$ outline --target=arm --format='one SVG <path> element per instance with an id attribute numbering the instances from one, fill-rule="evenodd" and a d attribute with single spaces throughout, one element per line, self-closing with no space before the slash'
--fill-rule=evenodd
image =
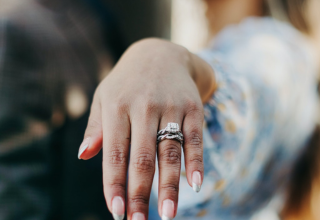
<path id="1" fill-rule="evenodd" d="M 290 167 L 312 131 L 315 121 L 315 108 L 317 101 L 315 88 L 316 84 L 314 66 L 310 61 L 308 54 L 301 50 L 300 41 L 290 45 L 286 40 L 272 36 L 258 35 L 241 40 L 241 45 L 230 45 L 230 50 L 222 51 L 208 50 L 200 55 L 214 68 L 217 82 L 219 86 L 209 101 L 205 106 L 206 124 L 205 134 L 206 146 L 204 150 L 204 155 L 210 155 L 207 165 L 208 176 L 204 175 L 206 180 L 210 179 L 209 171 L 215 171 L 218 175 L 207 183 L 215 186 L 211 196 L 216 205 L 211 206 L 212 213 L 227 213 L 235 209 L 247 210 L 242 214 L 250 214 L 269 201 L 289 174 Z M 273 48 L 265 40 L 272 40 Z"/>

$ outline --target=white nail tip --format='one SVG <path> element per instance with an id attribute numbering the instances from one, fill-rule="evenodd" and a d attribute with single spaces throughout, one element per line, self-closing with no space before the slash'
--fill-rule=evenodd
<path id="1" fill-rule="evenodd" d="M 196 193 L 200 192 L 201 188 L 201 186 L 194 183 L 193 184 L 193 189 Z"/>
<path id="2" fill-rule="evenodd" d="M 164 215 L 163 214 L 161 219 L 164 220 L 173 220 L 173 218 L 170 218 Z"/>
<path id="3" fill-rule="evenodd" d="M 89 144 L 88 144 L 84 146 L 79 150 L 78 157 L 78 159 L 82 159 L 80 158 L 83 152 L 88 148 Z"/>
<path id="4" fill-rule="evenodd" d="M 114 220 L 123 220 L 124 219 L 124 215 L 120 215 L 114 214 L 113 215 Z"/>

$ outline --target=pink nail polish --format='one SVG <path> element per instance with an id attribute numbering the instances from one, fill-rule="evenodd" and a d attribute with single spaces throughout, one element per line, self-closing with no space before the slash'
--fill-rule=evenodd
<path id="1" fill-rule="evenodd" d="M 162 220 L 171 220 L 173 219 L 175 215 L 174 208 L 175 208 L 174 206 L 174 202 L 172 200 L 168 199 L 167 199 L 163 201 L 162 208 Z"/>
<path id="2" fill-rule="evenodd" d="M 117 220 L 123 220 L 124 218 L 125 209 L 124 204 L 124 200 L 119 196 L 115 196 L 112 201 L 112 214 L 114 219 Z"/>
<path id="3" fill-rule="evenodd" d="M 192 182 L 193 190 L 198 193 L 201 189 L 202 182 L 201 181 L 201 175 L 199 171 L 194 171 L 192 175 Z"/>
<path id="4" fill-rule="evenodd" d="M 143 213 L 137 213 L 139 212 L 135 213 L 132 215 L 132 220 L 145 220 L 145 217 Z"/>
<path id="5" fill-rule="evenodd" d="M 90 137 L 89 137 L 85 139 L 80 146 L 78 154 L 78 159 L 81 159 L 81 156 L 85 150 L 89 147 L 90 141 Z"/>

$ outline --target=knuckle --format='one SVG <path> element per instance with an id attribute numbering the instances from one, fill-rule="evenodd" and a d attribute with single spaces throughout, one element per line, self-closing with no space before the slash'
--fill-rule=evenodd
<path id="1" fill-rule="evenodd" d="M 116 114 L 117 115 L 122 115 L 126 113 L 128 108 L 128 106 L 126 102 L 124 101 L 118 101 L 114 103 L 109 105 L 112 110 L 112 112 Z"/>
<path id="2" fill-rule="evenodd" d="M 140 181 L 135 187 L 135 190 L 136 194 L 140 194 L 144 192 L 146 192 L 147 187 L 148 189 L 147 184 L 148 186 L 148 181 L 144 180 Z M 151 185 L 151 182 L 150 183 Z"/>
<path id="3" fill-rule="evenodd" d="M 202 164 L 203 162 L 203 158 L 200 154 L 199 156 L 194 156 L 188 161 L 192 163 Z"/>
<path id="4" fill-rule="evenodd" d="M 165 184 L 161 184 L 160 189 L 165 191 L 169 191 L 171 193 L 178 193 L 179 191 L 179 186 L 180 185 L 171 183 L 167 183 Z"/>
<path id="5" fill-rule="evenodd" d="M 137 172 L 154 172 L 155 168 L 155 158 L 149 153 L 140 153 L 134 160 L 134 167 Z"/>
<path id="6" fill-rule="evenodd" d="M 110 183 L 104 186 L 104 191 L 111 191 L 109 190 L 118 191 L 125 191 L 126 187 L 125 183 L 117 182 L 113 182 L 111 183 Z"/>
<path id="7" fill-rule="evenodd" d="M 186 106 L 188 110 L 188 112 L 200 112 L 202 108 L 202 104 L 199 104 L 197 101 L 193 100 L 187 100 L 186 102 Z"/>
<path id="8" fill-rule="evenodd" d="M 113 165 L 120 165 L 127 164 L 127 157 L 124 149 L 122 145 L 120 144 L 114 144 L 111 151 L 109 155 L 109 163 Z"/>
<path id="9" fill-rule="evenodd" d="M 198 118 L 200 121 L 200 117 L 203 121 L 204 119 L 204 111 L 203 106 L 202 104 L 197 102 L 197 101 L 190 100 L 186 102 L 186 106 L 185 107 L 186 111 L 186 115 L 187 115 Z"/>
<path id="10" fill-rule="evenodd" d="M 179 163 L 180 165 L 181 159 L 181 148 L 179 144 L 171 143 L 163 147 L 163 150 L 160 151 L 160 160 L 170 164 L 175 164 Z"/>
<path id="11" fill-rule="evenodd" d="M 202 136 L 200 131 L 192 131 L 186 138 L 186 145 L 189 145 L 193 147 L 194 148 L 201 149 L 202 147 Z"/>
<path id="12" fill-rule="evenodd" d="M 121 102 L 117 104 L 117 112 L 122 115 L 124 113 L 127 111 L 127 104 L 123 102 Z"/>
<path id="13" fill-rule="evenodd" d="M 145 108 L 141 108 L 144 109 L 144 113 L 146 116 L 150 116 L 154 114 L 154 113 L 158 111 L 159 107 L 159 104 L 157 102 L 153 101 L 147 101 L 147 102 L 144 107 Z"/>
<path id="14" fill-rule="evenodd" d="M 179 111 L 180 108 L 181 110 L 182 106 L 181 107 L 181 109 L 177 103 L 171 100 L 169 100 L 166 105 L 165 113 L 168 114 L 173 113 Z"/>
<path id="15" fill-rule="evenodd" d="M 136 195 L 130 198 L 129 199 L 129 203 L 132 203 L 137 205 L 141 205 L 145 206 L 149 204 L 149 198 L 145 196 L 141 195 Z"/>

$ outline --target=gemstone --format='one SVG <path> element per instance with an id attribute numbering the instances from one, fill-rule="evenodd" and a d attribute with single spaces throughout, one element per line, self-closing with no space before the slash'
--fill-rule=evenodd
<path id="1" fill-rule="evenodd" d="M 179 130 L 179 125 L 176 123 L 168 123 L 166 129 L 166 131 L 174 133 L 174 132 L 178 132 Z"/>

